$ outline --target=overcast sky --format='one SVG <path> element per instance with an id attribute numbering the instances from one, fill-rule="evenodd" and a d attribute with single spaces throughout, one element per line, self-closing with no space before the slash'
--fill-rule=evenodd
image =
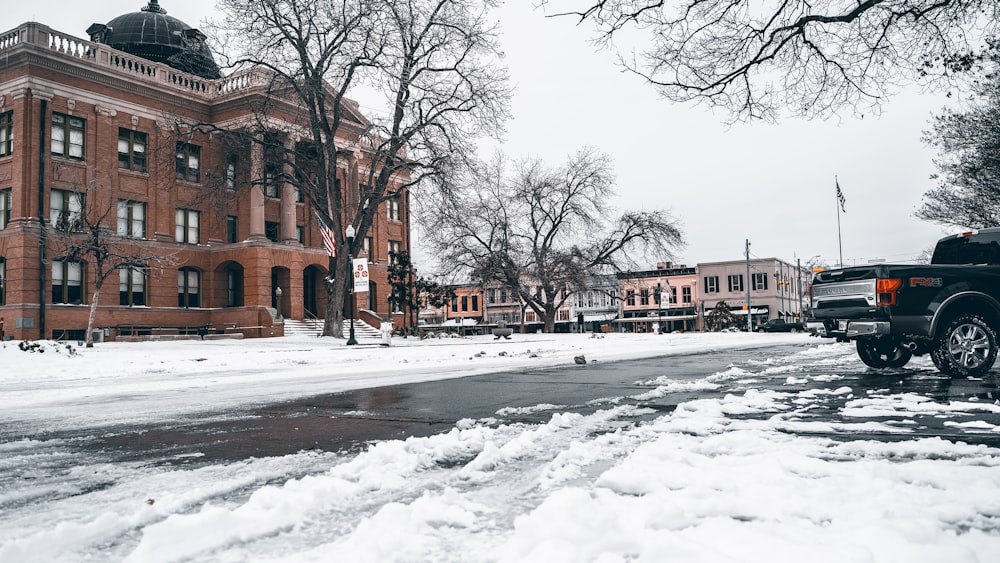
<path id="1" fill-rule="evenodd" d="M 513 156 L 536 156 L 555 166 L 583 146 L 593 146 L 614 156 L 618 181 L 618 209 L 668 208 L 682 223 L 688 245 L 678 253 L 677 262 L 692 265 L 701 262 L 741 259 L 745 240 L 750 239 L 752 256 L 806 261 L 816 255 L 832 265 L 838 262 L 837 214 L 834 182 L 836 176 L 846 197 L 847 213 L 841 216 L 843 256 L 847 265 L 881 259 L 892 261 L 910 260 L 952 230 L 914 218 L 923 194 L 933 187 L 933 152 L 919 140 L 933 112 L 940 112 L 944 96 L 922 95 L 916 87 L 889 100 L 882 115 L 856 118 L 847 111 L 841 119 L 822 121 L 786 120 L 776 125 L 762 123 L 725 125 L 724 116 L 695 105 L 681 105 L 659 99 L 649 86 L 615 67 L 613 56 L 589 45 L 590 30 L 567 19 L 552 19 L 531 8 L 532 1 L 509 2 L 499 13 L 507 62 L 516 88 L 504 151 Z M 102 0 L 86 3 L 39 0 L 4 7 L 5 28 L 33 19 L 82 38 L 90 23 L 101 23 L 146 5 L 143 0 Z M 208 2 L 160 0 L 168 14 L 198 28 L 214 14 Z"/>

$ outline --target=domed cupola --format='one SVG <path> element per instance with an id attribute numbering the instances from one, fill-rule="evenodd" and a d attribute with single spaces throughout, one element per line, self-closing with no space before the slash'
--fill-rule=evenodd
<path id="1" fill-rule="evenodd" d="M 221 74 L 205 41 L 205 35 L 177 19 L 168 15 L 157 0 L 150 0 L 148 4 L 139 11 L 118 16 L 106 24 L 93 24 L 86 30 L 92 40 L 145 59 L 166 64 L 178 70 L 210 79 L 220 78 Z"/>

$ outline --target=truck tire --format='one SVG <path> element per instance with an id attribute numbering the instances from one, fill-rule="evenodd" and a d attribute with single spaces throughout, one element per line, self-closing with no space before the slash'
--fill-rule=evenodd
<path id="1" fill-rule="evenodd" d="M 870 367 L 877 369 L 892 368 L 900 368 L 906 365 L 912 357 L 912 352 L 900 342 L 889 338 L 859 338 L 856 342 L 857 352 L 861 361 Z"/>
<path id="2" fill-rule="evenodd" d="M 963 314 L 948 322 L 943 330 L 935 340 L 931 354 L 934 364 L 942 373 L 951 377 L 977 377 L 986 374 L 993 366 L 997 358 L 998 348 L 996 332 L 982 316 L 975 314 Z"/>

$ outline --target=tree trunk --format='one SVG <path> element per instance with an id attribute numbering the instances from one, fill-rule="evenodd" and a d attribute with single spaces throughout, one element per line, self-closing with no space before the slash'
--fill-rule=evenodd
<path id="1" fill-rule="evenodd" d="M 323 336 L 338 338 L 345 338 L 343 327 L 345 298 L 347 294 L 347 281 L 349 277 L 347 270 L 348 266 L 339 260 L 334 260 L 333 265 L 337 271 L 333 272 L 334 277 L 331 281 L 329 273 L 326 284 L 327 292 L 327 299 L 324 323 Z"/>
<path id="2" fill-rule="evenodd" d="M 337 338 L 344 338 L 343 327 L 344 316 L 343 313 L 343 298 L 337 298 L 338 294 L 343 295 L 342 291 L 338 292 L 336 287 L 337 282 L 327 284 L 327 299 L 324 323 L 323 336 L 327 336 Z"/>
<path id="3" fill-rule="evenodd" d="M 88 321 L 85 338 L 85 343 L 86 347 L 90 348 L 94 346 L 93 338 L 93 334 L 100 292 L 103 282 L 101 281 L 95 282 L 95 286 L 91 301 Z"/>

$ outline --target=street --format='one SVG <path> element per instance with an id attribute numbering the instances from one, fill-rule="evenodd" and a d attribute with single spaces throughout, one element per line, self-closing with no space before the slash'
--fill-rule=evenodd
<path id="1" fill-rule="evenodd" d="M 29 552 L 38 561 L 77 559 L 154 561 L 281 560 L 282 553 L 353 553 L 366 562 L 385 558 L 388 547 L 373 539 L 365 522 L 375 522 L 403 506 L 416 510 L 426 498 L 445 505 L 431 510 L 433 523 L 448 514 L 462 522 L 398 531 L 407 547 L 388 560 L 453 561 L 523 559 L 524 532 L 515 523 L 536 513 L 562 491 L 609 481 L 621 460 L 642 456 L 648 446 L 669 436 L 690 448 L 704 448 L 718 436 L 751 432 L 742 439 L 755 459 L 777 444 L 800 444 L 771 452 L 785 463 L 805 444 L 837 452 L 837 443 L 864 443 L 864 452 L 902 441 L 938 452 L 917 455 L 988 469 L 1000 444 L 997 379 L 951 381 L 937 373 L 925 358 L 915 359 L 907 369 L 878 374 L 862 366 L 851 346 L 803 338 L 802 344 L 498 373 L 450 380 L 364 389 L 216 413 L 203 423 L 181 420 L 166 424 L 68 429 L 34 435 L 2 429 L 0 452 L 0 561 Z M 995 546 L 1000 506 L 989 507 L 985 522 L 961 521 L 960 527 L 977 529 Z M 814 494 L 837 496 L 837 484 L 825 488 L 816 480 Z M 719 479 L 732 480 L 732 468 L 718 469 Z M 791 479 L 800 469 L 789 469 L 776 475 Z M 465 517 L 451 514 L 460 507 L 470 512 Z M 901 452 L 899 462 L 909 463 L 911 454 Z M 765 438 L 772 446 L 750 445 Z M 737 501 L 737 512 L 752 510 Z"/>

